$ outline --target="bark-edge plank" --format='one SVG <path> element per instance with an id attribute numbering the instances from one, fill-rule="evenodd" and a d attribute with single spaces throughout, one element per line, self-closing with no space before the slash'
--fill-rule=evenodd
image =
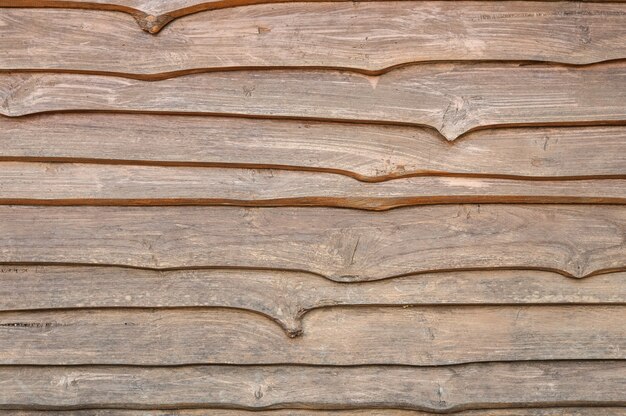
<path id="1" fill-rule="evenodd" d="M 417 205 L 472 203 L 517 203 L 626 204 L 626 179 L 592 179 L 569 181 L 540 181 L 484 178 L 426 177 L 401 178 L 381 183 L 364 183 L 348 177 L 325 172 L 311 172 L 284 170 L 146 166 L 133 166 L 63 163 L 0 162 L 0 205 L 113 205 L 117 206 L 226 205 L 270 207 L 291 206 L 319 206 L 375 210 L 386 210 L 399 207 Z"/>
<path id="2" fill-rule="evenodd" d="M 626 209 L 620 206 L 604 205 L 487 205 L 444 205 L 412 207 L 383 212 L 373 212 L 326 208 L 161 207 L 52 207 L 0 206 L 0 263 L 47 263 L 124 266 L 157 269 L 234 267 L 309 271 L 339 281 L 364 281 L 432 271 L 480 269 L 538 269 L 556 271 L 569 276 L 580 277 L 624 269 L 626 225 Z"/>
<path id="3" fill-rule="evenodd" d="M 626 6 L 619 3 L 508 2 L 390 1 L 354 2 L 342 1 L 318 2 L 271 2 L 202 13 L 177 21 L 156 37 L 141 36 L 130 16 L 93 10 L 0 9 L 0 19 L 13 24 L 0 26 L 2 38 L 14 40 L 2 45 L 5 52 L 0 70 L 74 70 L 118 73 L 141 77 L 203 69 L 279 66 L 352 68 L 372 74 L 405 63 L 462 60 L 507 60 L 557 62 L 569 64 L 586 64 L 626 58 L 626 36 L 622 29 L 626 22 Z M 144 30 L 155 33 L 177 16 L 138 2 L 111 0 L 113 8 L 131 13 Z M 54 1 L 8 0 L 9 5 L 54 6 Z M 257 0 L 229 0 L 210 3 L 218 6 L 264 2 Z M 156 8 L 176 8 L 178 2 L 169 1 L 157 3 Z M 69 7 L 80 6 L 80 2 L 58 1 Z M 7 7 L 7 0 L 0 0 L 0 7 Z M 29 48 L 20 47 L 24 40 L 28 41 Z M 46 34 L 33 39 L 32 33 Z M 92 0 L 86 6 L 97 7 Z"/>
<path id="4" fill-rule="evenodd" d="M 581 68 L 493 63 L 456 63 L 411 65 L 374 77 L 347 72 L 306 69 L 296 70 L 238 71 L 195 74 L 153 82 L 106 76 L 73 74 L 0 74 L 0 115 L 21 116 L 34 113 L 62 111 L 123 111 L 223 115 L 269 118 L 292 118 L 417 125 L 433 127 L 450 141 L 473 129 L 501 126 L 562 124 L 566 125 L 626 123 L 626 62 L 614 62 Z"/>
<path id="5" fill-rule="evenodd" d="M 192 407 L 233 407 L 247 409 L 282 408 L 357 408 L 370 407 L 444 411 L 533 406 L 622 406 L 626 404 L 623 394 L 623 386 L 626 381 L 626 367 L 622 361 L 595 361 L 591 362 L 543 362 L 478 364 L 448 367 L 352 367 L 246 366 L 201 366 L 166 368 L 116 367 L 0 367 L 0 409 L 55 409 L 104 407 L 165 409 Z"/>
<path id="6" fill-rule="evenodd" d="M 470 176 L 546 179 L 601 177 L 626 177 L 626 126 L 502 128 L 476 131 L 457 141 L 447 142 L 430 128 L 285 120 L 270 120 L 216 117 L 134 114 L 80 113 L 37 114 L 18 118 L 0 117 L 0 161 L 44 161 L 161 165 L 215 166 L 273 168 L 335 172 L 370 182 L 417 175 Z M 184 138 L 180 134 L 180 125 L 184 125 Z"/>
<path id="7" fill-rule="evenodd" d="M 290 338 L 273 322 L 258 314 L 232 309 L 171 310 L 153 309 L 134 309 L 4 312 L 0 313 L 0 365 L 151 365 L 226 364 L 250 365 L 259 364 L 337 365 L 403 365 L 426 366 L 499 361 L 617 359 L 626 359 L 626 327 L 626 305 L 592 305 L 516 306 L 448 306 L 329 308 L 312 311 L 305 317 L 299 336 Z"/>
<path id="8" fill-rule="evenodd" d="M 308 312 L 318 308 L 338 306 L 391 305 L 401 306 L 422 305 L 516 305 L 569 304 L 626 304 L 626 273 L 614 273 L 595 276 L 581 280 L 572 280 L 552 272 L 512 270 L 434 273 L 403 277 L 352 285 L 337 283 L 312 274 L 282 271 L 260 270 L 196 270 L 158 271 L 111 267 L 51 266 L 31 266 L 5 265 L 0 267 L 0 311 L 50 309 L 93 308 L 149 308 L 153 307 L 174 308 L 194 308 L 223 307 L 254 311 L 272 318 L 292 336 L 302 332 L 302 318 Z"/>

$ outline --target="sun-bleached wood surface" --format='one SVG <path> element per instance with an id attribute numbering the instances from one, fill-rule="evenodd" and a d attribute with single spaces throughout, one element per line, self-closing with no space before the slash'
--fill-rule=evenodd
<path id="1" fill-rule="evenodd" d="M 481 408 L 519 407 L 519 402 L 529 406 L 550 406 L 556 403 L 575 406 L 624 406 L 623 385 L 626 381 L 626 368 L 622 361 L 546 362 L 486 363 L 446 367 L 402 367 L 388 366 L 344 367 L 260 366 L 197 366 L 165 368 L 147 367 L 4 367 L 0 369 L 0 408 L 89 408 L 98 407 L 160 409 L 182 407 L 232 407 L 248 409 L 280 408 L 366 408 L 370 407 L 446 411 Z"/>
<path id="2" fill-rule="evenodd" d="M 23 416 L 111 416 L 115 415 L 130 416 L 432 416 L 442 414 L 415 410 L 381 409 L 337 410 L 305 410 L 301 409 L 279 410 L 246 410 L 208 409 L 193 409 L 153 410 L 149 411 L 116 409 L 115 410 L 105 409 L 55 411 L 40 411 L 18 410 L 6 411 L 0 410 L 0 415 Z M 551 407 L 547 408 L 529 408 L 478 410 L 455 412 L 455 416 L 594 416 L 600 413 L 606 416 L 622 416 L 626 414 L 626 410 L 619 407 Z"/>
<path id="3" fill-rule="evenodd" d="M 114 267 L 2 265 L 0 273 L 3 284 L 0 288 L 0 310 L 5 311 L 86 308 L 150 308 L 156 306 L 164 308 L 195 308 L 224 307 L 257 312 L 274 320 L 291 335 L 302 332 L 302 319 L 310 310 L 340 306 L 362 306 L 475 305 L 517 305 L 568 304 L 626 304 L 626 273 L 612 273 L 576 280 L 551 272 L 523 270 L 512 270 L 427 273 L 353 285 L 338 283 L 312 274 L 273 270 L 214 270 L 210 269 L 166 271 L 159 271 Z"/>
<path id="4" fill-rule="evenodd" d="M 360 182 L 352 178 L 331 173 L 298 172 L 289 170 L 267 170 L 183 167 L 125 166 L 114 165 L 5 162 L 0 165 L 0 204 L 75 205 L 224 205 L 255 206 L 322 206 L 382 210 L 411 205 L 502 202 L 525 203 L 599 203 L 626 204 L 626 179 L 555 181 L 536 181 L 504 179 L 440 177 L 412 177 L 374 184 Z"/>
<path id="5" fill-rule="evenodd" d="M 599 205 L 442 205 L 405 208 L 382 213 L 328 208 L 163 207 L 54 207 L 0 206 L 0 220 L 4 226 L 0 238 L 0 263 L 65 263 L 92 265 L 113 265 L 160 269 L 206 267 L 270 268 L 309 271 L 340 281 L 365 281 L 427 271 L 502 268 L 551 270 L 577 277 L 625 269 L 626 210 L 623 206 Z"/>
<path id="6" fill-rule="evenodd" d="M 460 416 L 626 416 L 626 330 L 626 46 L 626 2 L 472 1 L 92 0 L 0 0 L 0 415 L 421 416 L 455 412 Z"/>
<path id="7" fill-rule="evenodd" d="M 85 310 L 0 313 L 0 365 L 64 365 L 109 364 L 121 365 L 252 364 L 354 365 L 405 365 L 426 366 L 493 361 L 626 359 L 626 305 L 516 306 L 418 306 L 411 308 L 394 307 L 326 308 L 308 312 L 300 328 L 291 328 L 291 338 L 276 324 L 262 315 L 231 309 L 172 310 Z M 393 340 L 394 348 L 389 348 L 389 340 Z"/>
<path id="8" fill-rule="evenodd" d="M 535 61 L 583 64 L 626 58 L 625 12 L 622 4 L 613 4 L 521 1 L 511 2 L 477 1 L 460 2 L 440 1 L 365 1 L 285 2 L 236 7 L 195 14 L 172 23 L 157 36 L 147 36 L 138 31 L 136 22 L 145 30 L 155 33 L 183 11 L 171 13 L 182 5 L 180 1 L 134 1 L 112 0 L 81 2 L 62 1 L 0 0 L 0 5 L 52 5 L 102 7 L 113 2 L 116 8 L 131 12 L 136 21 L 130 15 L 93 10 L 49 9 L 0 9 L 0 44 L 6 52 L 0 65 L 0 69 L 77 70 L 127 74 L 139 77 L 201 69 L 278 66 L 351 68 L 371 72 L 406 63 L 461 60 L 502 60 Z M 222 0 L 207 3 L 216 7 L 265 1 L 261 0 Z M 29 48 L 20 48 L 25 41 Z M 46 35 L 33 37 L 33 33 Z"/>
<path id="9" fill-rule="evenodd" d="M 454 63 L 407 66 L 379 76 L 369 76 L 348 72 L 307 69 L 289 69 L 258 71 L 247 70 L 188 75 L 160 81 L 143 81 L 106 76 L 71 74 L 0 74 L 0 115 L 17 116 L 41 112 L 90 110 L 201 114 L 220 114 L 272 118 L 301 118 L 433 126 L 450 141 L 473 129 L 508 125 L 583 124 L 626 123 L 626 63 L 618 62 L 579 68 L 545 65 L 526 65 L 499 63 Z"/>
<path id="10" fill-rule="evenodd" d="M 17 118 L 0 117 L 0 161 L 83 162 L 107 164 L 137 164 L 171 166 L 221 166 L 249 168 L 277 168 L 339 173 L 369 182 L 419 175 L 500 177 L 546 179 L 601 177 L 626 177 L 626 126 L 501 128 L 476 131 L 466 135 L 463 139 L 447 142 L 432 128 L 306 121 L 249 119 L 243 118 L 132 114 L 84 113 L 36 114 Z"/>

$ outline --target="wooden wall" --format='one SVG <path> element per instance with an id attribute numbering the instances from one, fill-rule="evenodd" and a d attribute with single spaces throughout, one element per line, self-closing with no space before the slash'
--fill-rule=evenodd
<path id="1" fill-rule="evenodd" d="M 0 415 L 418 416 L 452 411 L 464 416 L 626 416 L 626 3 L 527 1 L 335 1 L 303 2 L 263 0 L 0 0 Z"/>

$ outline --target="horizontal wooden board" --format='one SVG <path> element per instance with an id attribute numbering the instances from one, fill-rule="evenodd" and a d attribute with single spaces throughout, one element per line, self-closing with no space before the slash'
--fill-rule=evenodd
<path id="1" fill-rule="evenodd" d="M 288 170 L 142 166 L 99 165 L 95 164 L 0 162 L 0 204 L 53 205 L 228 205 L 251 206 L 321 206 L 376 210 L 385 210 L 402 206 L 457 203 L 595 203 L 626 204 L 626 179 L 579 180 L 571 181 L 538 181 L 503 179 L 439 177 L 410 177 L 375 184 L 360 182 L 352 178 L 331 173 L 294 171 Z"/>
<path id="2" fill-rule="evenodd" d="M 133 16 L 141 28 L 150 33 L 158 33 L 163 27 L 176 18 L 203 11 L 259 4 L 298 3 L 293 0 L 0 0 L 0 7 L 19 7 L 81 9 L 105 10 L 126 12 Z M 552 17 L 557 22 L 563 15 L 560 9 L 554 8 L 543 12 L 533 9 L 535 14 L 523 13 L 529 11 L 522 8 L 519 16 L 510 14 L 514 10 L 510 6 L 506 9 L 509 14 L 492 16 L 493 6 L 484 10 L 484 14 L 477 16 L 476 19 L 531 18 Z M 564 16 L 587 16 L 591 13 L 581 13 L 579 6 Z M 581 43 L 586 44 L 591 43 L 591 38 L 588 36 L 581 39 Z M 620 2 L 613 0 L 596 0 L 592 3 L 615 2 Z M 531 6 L 535 6 L 530 2 L 518 2 Z M 467 13 L 473 10 L 466 6 Z M 328 2 L 341 0 L 323 0 Z M 480 5 L 487 2 L 475 2 Z M 355 7 L 363 3 L 355 3 Z M 606 16 L 615 16 L 615 14 L 609 14 Z M 440 5 L 445 11 L 449 10 Z M 312 2 L 321 0 L 309 0 Z"/>
<path id="3" fill-rule="evenodd" d="M 626 382 L 626 366 L 623 361 L 591 361 L 593 362 L 505 363 L 476 364 L 450 367 L 359 367 L 353 368 L 280 366 L 200 366 L 168 368 L 114 367 L 4 367 L 0 369 L 0 408 L 89 408 L 98 407 L 155 409 L 189 407 L 229 407 L 254 409 L 273 408 L 357 408 L 370 407 L 446 411 L 479 408 L 534 406 L 580 406 L 625 405 L 623 387 Z"/>
<path id="4" fill-rule="evenodd" d="M 18 266 L 0 265 L 0 311 L 71 308 L 152 307 L 224 307 L 254 311 L 274 319 L 291 335 L 301 333 L 301 319 L 309 310 L 333 306 L 392 305 L 452 305 L 517 304 L 524 305 L 547 304 L 626 304 L 626 273 L 615 273 L 596 276 L 582 280 L 572 280 L 554 273 L 538 271 L 453 272 L 425 274 L 351 285 L 336 283 L 315 275 L 295 272 L 262 270 L 202 270 L 154 271 L 112 267 Z"/>
<path id="5" fill-rule="evenodd" d="M 422 125 L 436 127 L 449 141 L 472 129 L 508 125 L 583 124 L 626 123 L 626 62 L 615 62 L 582 68 L 494 63 L 457 63 L 412 65 L 375 77 L 348 72 L 309 69 L 303 70 L 286 69 L 259 71 L 248 70 L 195 74 L 154 82 L 95 75 L 65 74 L 0 74 L 0 115 L 17 116 L 41 112 L 81 110 L 126 111 L 201 114 L 220 114 L 272 118 L 300 118 Z"/>
<path id="6" fill-rule="evenodd" d="M 172 310 L 149 309 L 131 310 L 124 309 L 8 312 L 0 313 L 0 365 L 82 365 L 89 364 L 142 365 L 231 364 L 372 365 L 406 365 L 425 366 L 494 361 L 612 359 L 626 359 L 626 307 L 614 305 L 558 305 L 554 306 L 453 306 L 330 308 L 312 311 L 304 318 L 300 336 L 289 337 L 272 321 L 258 314 L 230 309 Z"/>
<path id="7" fill-rule="evenodd" d="M 205 409 L 163 410 L 145 410 L 101 409 L 54 411 L 11 410 L 7 411 L 0 410 L 0 415 L 23 416 L 112 416 L 116 415 L 131 416 L 433 416 L 441 414 L 414 410 L 382 409 L 336 410 L 304 410 L 300 409 L 282 410 L 245 410 L 213 409 L 203 408 Z M 604 416 L 621 416 L 626 415 L 626 408 L 616 407 L 597 407 L 564 407 L 530 408 L 478 410 L 471 410 L 456 412 L 455 416 L 596 416 L 600 414 Z"/>
<path id="8" fill-rule="evenodd" d="M 550 270 L 577 277 L 625 269 L 626 207 L 606 205 L 492 205 L 447 205 L 412 207 L 384 212 L 372 212 L 327 208 L 161 207 L 52 207 L 0 206 L 0 263 L 75 263 L 89 265 L 118 265 L 146 268 L 238 267 L 287 269 L 313 272 L 338 281 L 372 280 L 401 275 L 439 270 L 499 268 L 524 268 Z"/>
<path id="9" fill-rule="evenodd" d="M 0 117 L 0 161 L 65 161 L 134 164 L 251 167 L 268 167 L 335 172 L 364 181 L 376 181 L 415 175 L 482 176 L 522 178 L 626 177 L 626 126 L 505 128 L 474 131 L 461 140 L 446 142 L 434 130 L 417 127 L 295 121 L 193 116 L 90 113 L 37 114 L 18 118 Z"/>
<path id="10" fill-rule="evenodd" d="M 132 18 L 128 15 L 87 10 L 0 9 L 0 45 L 4 53 L 0 70 L 72 70 L 121 73 L 139 77 L 190 70 L 223 68 L 279 66 L 352 68 L 371 73 L 404 63 L 461 60 L 518 60 L 584 64 L 626 58 L 626 6 L 618 3 L 514 2 L 477 1 L 457 3 L 446 1 L 284 2 L 280 3 L 231 8 L 196 14 L 171 24 L 158 37 L 142 36 Z M 142 29 L 155 33 L 178 15 L 185 14 L 185 10 L 172 11 L 182 6 L 180 1 L 143 2 L 118 0 L 89 1 L 89 7 L 106 7 L 103 3 L 115 3 L 111 8 L 132 13 Z M 278 3 L 274 0 L 218 0 L 190 9 L 195 10 L 214 6 L 218 8 L 255 3 Z M 0 6 L 51 6 L 54 1 L 0 0 Z M 57 1 L 65 6 L 77 6 L 79 2 Z M 21 47 L 27 41 L 28 48 Z"/>

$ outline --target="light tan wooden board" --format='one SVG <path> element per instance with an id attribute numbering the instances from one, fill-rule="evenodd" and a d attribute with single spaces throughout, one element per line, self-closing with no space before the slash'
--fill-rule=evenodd
<path id="1" fill-rule="evenodd" d="M 322 206 L 352 208 L 370 210 L 385 210 L 403 206 L 454 203 L 601 203 L 626 204 L 626 179 L 558 181 L 537 181 L 502 179 L 443 177 L 411 177 L 380 183 L 364 183 L 342 175 L 327 173 L 283 170 L 180 167 L 130 166 L 89 164 L 0 162 L 0 204 L 56 205 L 206 205 L 273 206 Z"/>
<path id="2" fill-rule="evenodd" d="M 535 406 L 589 406 L 624 406 L 623 386 L 626 381 L 626 365 L 618 360 L 593 362 L 507 363 L 476 364 L 450 367 L 358 367 L 354 368 L 279 366 L 201 366 L 170 368 L 113 367 L 5 367 L 0 370 L 0 408 L 90 408 L 97 407 L 130 408 L 230 407 L 256 409 L 268 408 L 353 408 L 374 407 L 445 411 L 480 408 Z"/>
<path id="3" fill-rule="evenodd" d="M 176 18 L 203 11 L 259 4 L 298 3 L 292 0 L 165 0 L 0 0 L 0 7 L 66 8 L 73 9 L 102 10 L 119 11 L 128 13 L 134 17 L 141 28 L 150 33 L 158 33 L 163 27 Z M 492 16 L 488 14 L 486 18 L 512 18 L 517 16 L 506 15 L 502 16 Z M 516 17 L 546 17 L 536 11 L 537 15 L 522 15 Z M 592 3 L 613 3 L 619 1 L 607 0 L 597 0 Z M 590 43 L 591 38 L 587 36 L 582 38 L 583 43 Z M 558 10 L 554 12 L 554 18 L 562 17 Z M 519 2 L 519 3 L 532 5 L 532 2 Z M 490 13 L 493 9 L 485 9 L 486 13 Z M 363 2 L 354 3 L 355 7 Z M 328 2 L 341 0 L 325 0 Z M 321 0 L 309 0 L 312 2 Z M 579 7 L 574 11 L 580 11 Z"/>
<path id="4" fill-rule="evenodd" d="M 527 178 L 626 177 L 626 126 L 505 128 L 475 131 L 452 143 L 446 141 L 430 128 L 300 121 L 191 116 L 89 113 L 36 114 L 18 118 L 0 117 L 0 161 L 67 161 L 133 164 L 250 167 L 267 167 L 336 172 L 365 181 L 377 181 L 413 175 L 487 176 Z"/>
<path id="5" fill-rule="evenodd" d="M 146 268 L 236 267 L 285 269 L 308 271 L 341 281 L 373 280 L 406 274 L 440 270 L 503 268 L 546 269 L 577 277 L 626 268 L 626 207 L 606 205 L 492 205 L 446 205 L 413 207 L 383 212 L 371 212 L 330 208 L 160 207 L 52 207 L 0 206 L 0 263 L 52 263 L 96 265 L 119 265 Z"/>
<path id="6" fill-rule="evenodd" d="M 517 306 L 453 306 L 329 308 L 310 311 L 304 319 L 300 336 L 293 332 L 290 339 L 276 323 L 259 314 L 231 309 L 170 310 L 150 309 L 132 310 L 124 309 L 9 312 L 0 313 L 0 365 L 80 365 L 91 364 L 134 365 L 239 364 L 362 365 L 404 365 L 425 366 L 494 361 L 611 359 L 626 359 L 626 307 L 617 305 Z"/>
<path id="7" fill-rule="evenodd" d="M 115 415 L 132 416 L 430 416 L 439 415 L 440 413 L 425 412 L 414 410 L 380 409 L 338 410 L 258 410 L 252 411 L 246 410 L 206 409 L 162 410 L 127 410 L 117 409 L 113 410 L 103 409 L 64 411 L 40 411 L 16 410 L 6 411 L 0 410 L 0 415 L 25 416 L 45 416 L 49 415 L 74 416 L 111 416 Z M 626 415 L 626 408 L 614 407 L 550 407 L 544 408 L 473 410 L 455 412 L 455 416 L 596 416 L 600 414 L 604 416 L 621 416 Z"/>
<path id="8" fill-rule="evenodd" d="M 0 47 L 4 52 L 0 67 L 4 70 L 73 70 L 121 73 L 140 77 L 187 70 L 263 66 L 304 66 L 352 68 L 372 72 L 411 62 L 463 60 L 518 60 L 584 64 L 626 58 L 626 5 L 618 3 L 518 2 L 381 1 L 365 2 L 338 1 L 318 2 L 283 2 L 256 0 L 234 0 L 207 2 L 197 7 L 185 8 L 189 1 L 99 1 L 82 2 L 89 8 L 108 8 L 129 12 L 136 20 L 129 15 L 92 10 L 0 9 Z M 78 7 L 81 1 L 0 0 L 0 6 L 55 6 Z M 156 37 L 142 35 L 136 26 L 155 34 L 176 16 L 209 7 L 226 9 L 195 14 L 172 23 Z M 235 8 L 229 6 L 255 3 L 270 3 Z"/>
<path id="9" fill-rule="evenodd" d="M 0 265 L 0 311 L 74 308 L 157 307 L 172 308 L 223 307 L 254 311 L 272 318 L 293 336 L 302 331 L 302 317 L 312 309 L 339 306 L 392 305 L 402 306 L 419 305 L 484 305 L 513 304 L 526 305 L 549 304 L 626 304 L 626 273 L 605 274 L 580 280 L 569 279 L 554 273 L 537 271 L 496 271 L 432 273 L 358 284 L 346 284 L 336 283 L 315 275 L 295 272 L 260 270 L 186 270 L 161 272 L 110 267 L 18 266 Z"/>
<path id="10" fill-rule="evenodd" d="M 472 129 L 497 126 L 520 125 L 626 123 L 626 61 L 579 68 L 544 65 L 526 65 L 495 63 L 456 63 L 412 65 L 375 77 L 355 73 L 325 70 L 295 70 L 237 71 L 196 74 L 152 82 L 97 75 L 63 74 L 0 74 L 0 115 L 15 116 L 42 112 L 82 110 L 129 111 L 168 113 L 223 114 L 271 118 L 300 118 L 422 125 L 434 127 L 450 141 Z"/>

